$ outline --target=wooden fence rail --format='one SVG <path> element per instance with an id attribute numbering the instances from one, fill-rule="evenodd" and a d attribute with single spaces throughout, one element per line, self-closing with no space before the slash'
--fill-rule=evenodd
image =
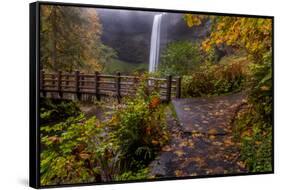
<path id="1" fill-rule="evenodd" d="M 50 96 L 54 97 L 54 94 L 56 94 L 56 98 L 76 98 L 81 100 L 83 94 L 92 97 L 96 97 L 97 100 L 100 100 L 101 96 L 112 96 L 117 98 L 118 102 L 120 102 L 123 96 L 131 95 L 135 94 L 136 90 L 139 86 L 140 78 L 136 76 L 132 76 L 122 75 L 119 72 L 115 75 L 111 75 L 103 74 L 96 72 L 93 74 L 86 74 L 76 71 L 73 73 L 64 73 L 60 72 L 54 73 L 48 73 L 41 69 L 40 74 L 40 87 L 41 97 Z M 181 94 L 181 77 L 175 77 L 169 76 L 166 78 L 161 78 L 149 77 L 147 80 L 147 84 L 150 90 L 157 89 L 159 92 L 162 100 L 169 102 L 173 97 L 180 98 Z"/>

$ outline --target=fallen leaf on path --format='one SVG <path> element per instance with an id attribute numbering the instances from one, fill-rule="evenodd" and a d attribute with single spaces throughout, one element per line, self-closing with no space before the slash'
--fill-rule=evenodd
<path id="1" fill-rule="evenodd" d="M 237 162 L 238 166 L 239 166 L 243 168 L 245 168 L 246 164 L 243 162 L 241 161 L 239 161 Z"/>
<path id="2" fill-rule="evenodd" d="M 184 155 L 185 153 L 181 150 L 177 150 L 176 152 L 175 150 L 175 154 L 180 157 Z"/>
<path id="3" fill-rule="evenodd" d="M 196 133 L 192 133 L 192 137 L 200 137 L 204 135 L 202 133 L 194 132 Z"/>
<path id="4" fill-rule="evenodd" d="M 155 145 L 159 144 L 159 141 L 155 140 L 153 140 L 151 141 L 153 145 Z"/>
<path id="5" fill-rule="evenodd" d="M 184 176 L 184 172 L 180 170 L 177 170 L 174 172 L 177 177 L 179 177 Z"/>
<path id="6" fill-rule="evenodd" d="M 215 167 L 217 168 L 213 169 L 213 172 L 217 174 L 223 174 L 224 173 L 224 169 L 221 167 Z"/>
<path id="7" fill-rule="evenodd" d="M 185 111 L 189 111 L 192 110 L 188 107 L 185 107 L 184 109 Z"/>
<path id="8" fill-rule="evenodd" d="M 217 132 L 217 130 L 215 129 L 212 129 L 208 130 L 208 133 L 211 134 L 216 134 Z"/>
<path id="9" fill-rule="evenodd" d="M 215 135 L 211 135 L 210 134 L 209 139 L 213 140 L 217 137 Z"/>
<path id="10" fill-rule="evenodd" d="M 235 144 L 230 140 L 232 139 L 226 139 L 225 141 L 224 139 L 224 144 L 228 146 Z"/>
<path id="11" fill-rule="evenodd" d="M 224 143 L 217 141 L 213 142 L 212 143 L 212 144 L 218 146 L 220 146 Z"/>
<path id="12" fill-rule="evenodd" d="M 163 147 L 162 150 L 163 151 L 164 151 L 168 152 L 172 150 L 173 149 L 169 146 L 167 145 Z"/>
<path id="13" fill-rule="evenodd" d="M 189 141 L 184 141 L 179 144 L 179 147 L 194 147 L 194 142 L 193 144 L 192 140 L 187 140 Z"/>

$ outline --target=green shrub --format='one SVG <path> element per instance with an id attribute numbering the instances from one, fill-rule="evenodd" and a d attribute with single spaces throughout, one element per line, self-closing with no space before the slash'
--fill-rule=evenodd
<path id="1" fill-rule="evenodd" d="M 272 171 L 272 143 L 273 113 L 272 106 L 273 100 L 272 95 L 272 55 L 270 50 L 263 58 L 262 64 L 252 64 L 250 68 L 251 76 L 248 87 L 250 89 L 248 98 L 249 108 L 243 113 L 239 116 L 235 123 L 237 136 L 237 141 L 241 142 L 241 159 L 245 161 L 247 166 L 250 171 L 255 172 L 265 172 Z"/>
<path id="2" fill-rule="evenodd" d="M 247 167 L 249 171 L 254 172 L 265 172 L 272 171 L 272 125 L 266 121 L 264 119 L 260 114 L 254 111 L 254 107 L 253 106 L 238 117 L 235 122 L 235 127 L 236 139 L 241 145 L 241 159 L 245 162 Z"/>
<path id="3" fill-rule="evenodd" d="M 70 100 L 51 99 L 49 98 L 40 98 L 40 123 L 42 124 L 64 120 L 71 116 L 76 116 L 80 114 L 81 113 L 79 108 L 76 103 Z"/>
<path id="4" fill-rule="evenodd" d="M 142 169 L 141 169 L 136 172 L 129 171 L 125 172 L 120 175 L 116 177 L 116 181 L 120 181 L 137 180 L 141 180 L 148 179 L 149 177 L 149 170 L 148 168 L 144 168 Z"/>
<path id="5" fill-rule="evenodd" d="M 182 95 L 185 97 L 196 97 L 212 95 L 218 95 L 241 90 L 246 79 L 247 74 L 246 70 L 248 64 L 246 58 L 242 59 L 233 59 L 229 62 L 218 64 L 206 64 L 200 67 L 200 69 L 192 74 L 183 76 L 182 85 Z"/>
<path id="6" fill-rule="evenodd" d="M 177 41 L 179 42 L 174 42 L 170 43 L 164 51 L 162 55 L 161 55 L 159 71 L 164 75 L 182 75 L 190 73 L 196 69 L 201 62 L 201 57 L 199 48 L 197 44 L 185 41 Z"/>
<path id="7" fill-rule="evenodd" d="M 42 134 L 48 134 L 41 137 L 41 142 L 42 146 L 40 168 L 41 180 L 41 184 L 44 185 L 66 184 L 75 183 L 97 182 L 106 181 L 112 181 L 119 172 L 120 157 L 119 148 L 114 138 L 111 138 L 110 132 L 106 137 L 104 127 L 94 116 L 88 120 L 85 120 L 84 116 L 80 115 L 79 117 L 70 117 L 65 122 L 59 123 L 53 126 L 45 126 L 41 128 Z"/>
<path id="8" fill-rule="evenodd" d="M 158 93 L 149 91 L 147 87 L 143 82 L 135 97 L 124 100 L 125 103 L 119 106 L 112 114 L 111 119 L 102 122 L 94 117 L 88 119 L 82 114 L 77 116 L 69 117 L 64 121 L 54 124 L 50 124 L 40 127 L 41 135 L 40 173 L 41 185 L 51 185 L 94 182 L 102 182 L 118 180 L 125 180 L 144 179 L 148 174 L 148 169 L 145 169 L 150 161 L 154 158 L 157 152 L 165 143 L 168 139 L 165 122 L 164 106 L 160 104 L 160 99 Z"/>
<path id="9" fill-rule="evenodd" d="M 135 97 L 127 99 L 124 107 L 120 108 L 113 117 L 111 123 L 111 127 L 117 129 L 115 134 L 121 148 L 123 155 L 126 155 L 126 161 L 124 164 L 124 168 L 129 169 L 136 168 L 134 169 L 139 169 L 145 166 L 149 161 L 153 160 L 157 151 L 168 139 L 166 128 L 166 124 L 164 110 L 164 106 L 160 104 L 160 96 L 156 93 L 148 94 L 148 90 L 146 85 L 142 85 L 138 91 Z"/>

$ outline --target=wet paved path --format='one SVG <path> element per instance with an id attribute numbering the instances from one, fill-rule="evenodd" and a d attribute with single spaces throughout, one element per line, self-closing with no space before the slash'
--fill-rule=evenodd
<path id="1" fill-rule="evenodd" d="M 244 163 L 238 160 L 239 156 L 239 150 L 237 144 L 234 143 L 233 139 L 231 122 L 239 107 L 244 101 L 244 95 L 240 93 L 230 95 L 207 98 L 198 98 L 176 99 L 172 101 L 178 118 L 167 122 L 169 122 L 171 137 L 170 141 L 167 145 L 163 147 L 159 155 L 150 165 L 151 175 L 157 177 L 179 177 L 203 175 L 213 175 L 243 173 L 247 172 Z"/>

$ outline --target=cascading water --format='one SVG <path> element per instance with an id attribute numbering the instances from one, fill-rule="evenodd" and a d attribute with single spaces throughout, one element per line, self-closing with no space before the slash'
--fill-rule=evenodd
<path id="1" fill-rule="evenodd" d="M 160 40 L 160 32 L 162 16 L 165 14 L 163 13 L 162 13 L 154 16 L 153 24 L 152 29 L 151 38 L 150 51 L 149 68 L 149 72 L 154 72 L 157 70 L 159 61 Z"/>

